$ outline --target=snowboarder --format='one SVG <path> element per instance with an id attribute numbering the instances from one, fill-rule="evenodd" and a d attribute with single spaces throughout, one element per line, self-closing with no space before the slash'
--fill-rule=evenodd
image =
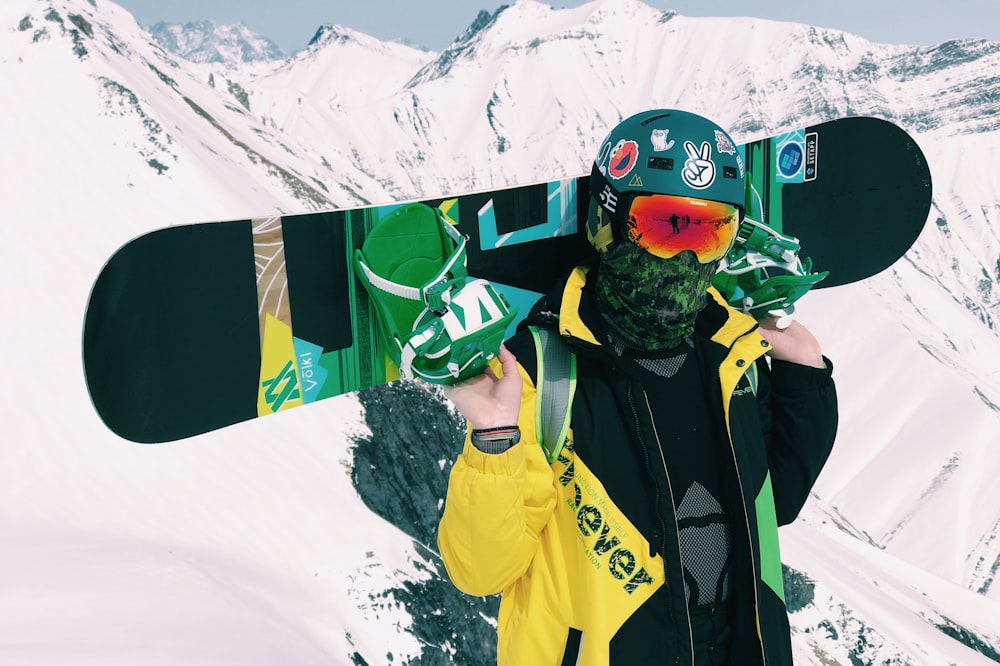
<path id="1" fill-rule="evenodd" d="M 448 573 L 457 587 L 474 596 L 502 593 L 497 632 L 500 665 L 792 664 L 776 528 L 795 519 L 832 448 L 837 424 L 837 405 L 831 365 L 814 336 L 798 321 L 783 329 L 730 308 L 710 285 L 720 259 L 733 243 L 744 210 L 744 167 L 727 133 L 709 119 L 677 110 L 653 110 L 630 117 L 614 128 L 602 146 L 629 146 L 629 159 L 610 163 L 606 149 L 592 169 L 588 238 L 602 252 L 594 265 L 579 266 L 536 305 L 525 324 L 553 327 L 575 357 L 578 371 L 570 434 L 557 458 L 550 463 L 538 442 L 535 403 L 538 365 L 533 337 L 522 328 L 502 348 L 495 368 L 447 389 L 449 397 L 469 421 L 469 436 L 451 474 L 438 542 Z M 688 225 L 675 235 L 668 214 L 727 219 L 723 224 Z M 663 152 L 655 138 L 667 131 L 678 139 L 674 151 Z"/>

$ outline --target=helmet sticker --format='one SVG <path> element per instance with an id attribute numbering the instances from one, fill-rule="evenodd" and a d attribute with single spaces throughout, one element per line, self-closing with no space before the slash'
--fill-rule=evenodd
<path id="1" fill-rule="evenodd" d="M 716 147 L 718 152 L 733 155 L 736 153 L 736 148 L 727 136 L 721 130 L 715 130 Z"/>
<path id="2" fill-rule="evenodd" d="M 654 152 L 662 152 L 671 149 L 675 144 L 675 140 L 668 140 L 669 129 L 663 130 L 659 130 L 653 129 L 650 138 Z"/>
<path id="3" fill-rule="evenodd" d="M 612 151 L 610 156 L 608 168 L 608 175 L 615 179 L 619 179 L 623 178 L 631 172 L 638 162 L 639 158 L 639 148 L 638 143 L 632 140 L 620 140 Z"/>
<path id="4" fill-rule="evenodd" d="M 706 189 L 714 183 L 716 175 L 716 164 L 711 160 L 712 154 L 712 148 L 708 141 L 702 141 L 700 149 L 691 141 L 685 141 L 684 146 L 688 156 L 682 174 L 682 178 L 687 185 L 697 190 Z"/>

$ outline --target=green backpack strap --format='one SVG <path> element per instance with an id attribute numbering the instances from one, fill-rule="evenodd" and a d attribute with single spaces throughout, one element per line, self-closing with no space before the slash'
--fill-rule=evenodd
<path id="1" fill-rule="evenodd" d="M 557 333 L 546 327 L 529 326 L 535 345 L 537 364 L 535 416 L 537 436 L 549 462 L 554 462 L 559 456 L 566 439 L 571 420 L 571 409 L 577 383 L 576 357 Z"/>

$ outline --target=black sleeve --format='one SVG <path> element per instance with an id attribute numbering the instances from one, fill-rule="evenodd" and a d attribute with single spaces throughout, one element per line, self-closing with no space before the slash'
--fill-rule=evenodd
<path id="1" fill-rule="evenodd" d="M 768 443 L 768 462 L 772 480 L 778 525 L 790 524 L 799 513 L 832 450 L 838 424 L 838 411 L 836 389 L 832 377 L 833 366 L 830 360 L 824 358 L 826 368 L 819 369 L 772 359 L 769 369 L 762 361 L 758 396 L 764 433 Z"/>
<path id="2" fill-rule="evenodd" d="M 536 352 L 533 335 L 525 328 L 520 328 L 513 336 L 506 340 L 504 344 L 511 353 L 516 357 L 517 361 L 527 372 L 533 383 L 537 382 L 537 367 Z"/>

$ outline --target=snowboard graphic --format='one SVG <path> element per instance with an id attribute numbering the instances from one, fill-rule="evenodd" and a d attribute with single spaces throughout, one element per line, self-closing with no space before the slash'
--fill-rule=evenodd
<path id="1" fill-rule="evenodd" d="M 148 233 L 127 243 L 110 258 L 94 284 L 84 321 L 83 352 L 86 380 L 94 406 L 108 427 L 122 438 L 146 444 L 178 440 L 395 379 L 399 376 L 380 341 L 369 297 L 354 275 L 350 258 L 377 221 L 402 205 L 393 205 L 172 227 Z M 830 271 L 817 289 L 863 280 L 887 268 L 908 250 L 924 226 L 932 199 L 929 169 L 917 144 L 898 126 L 873 118 L 845 118 L 738 146 L 758 197 L 758 221 L 798 240 L 817 271 Z M 522 313 L 568 269 L 594 255 L 583 231 L 589 204 L 588 177 L 426 200 L 466 237 L 469 275 L 490 280 Z"/>

